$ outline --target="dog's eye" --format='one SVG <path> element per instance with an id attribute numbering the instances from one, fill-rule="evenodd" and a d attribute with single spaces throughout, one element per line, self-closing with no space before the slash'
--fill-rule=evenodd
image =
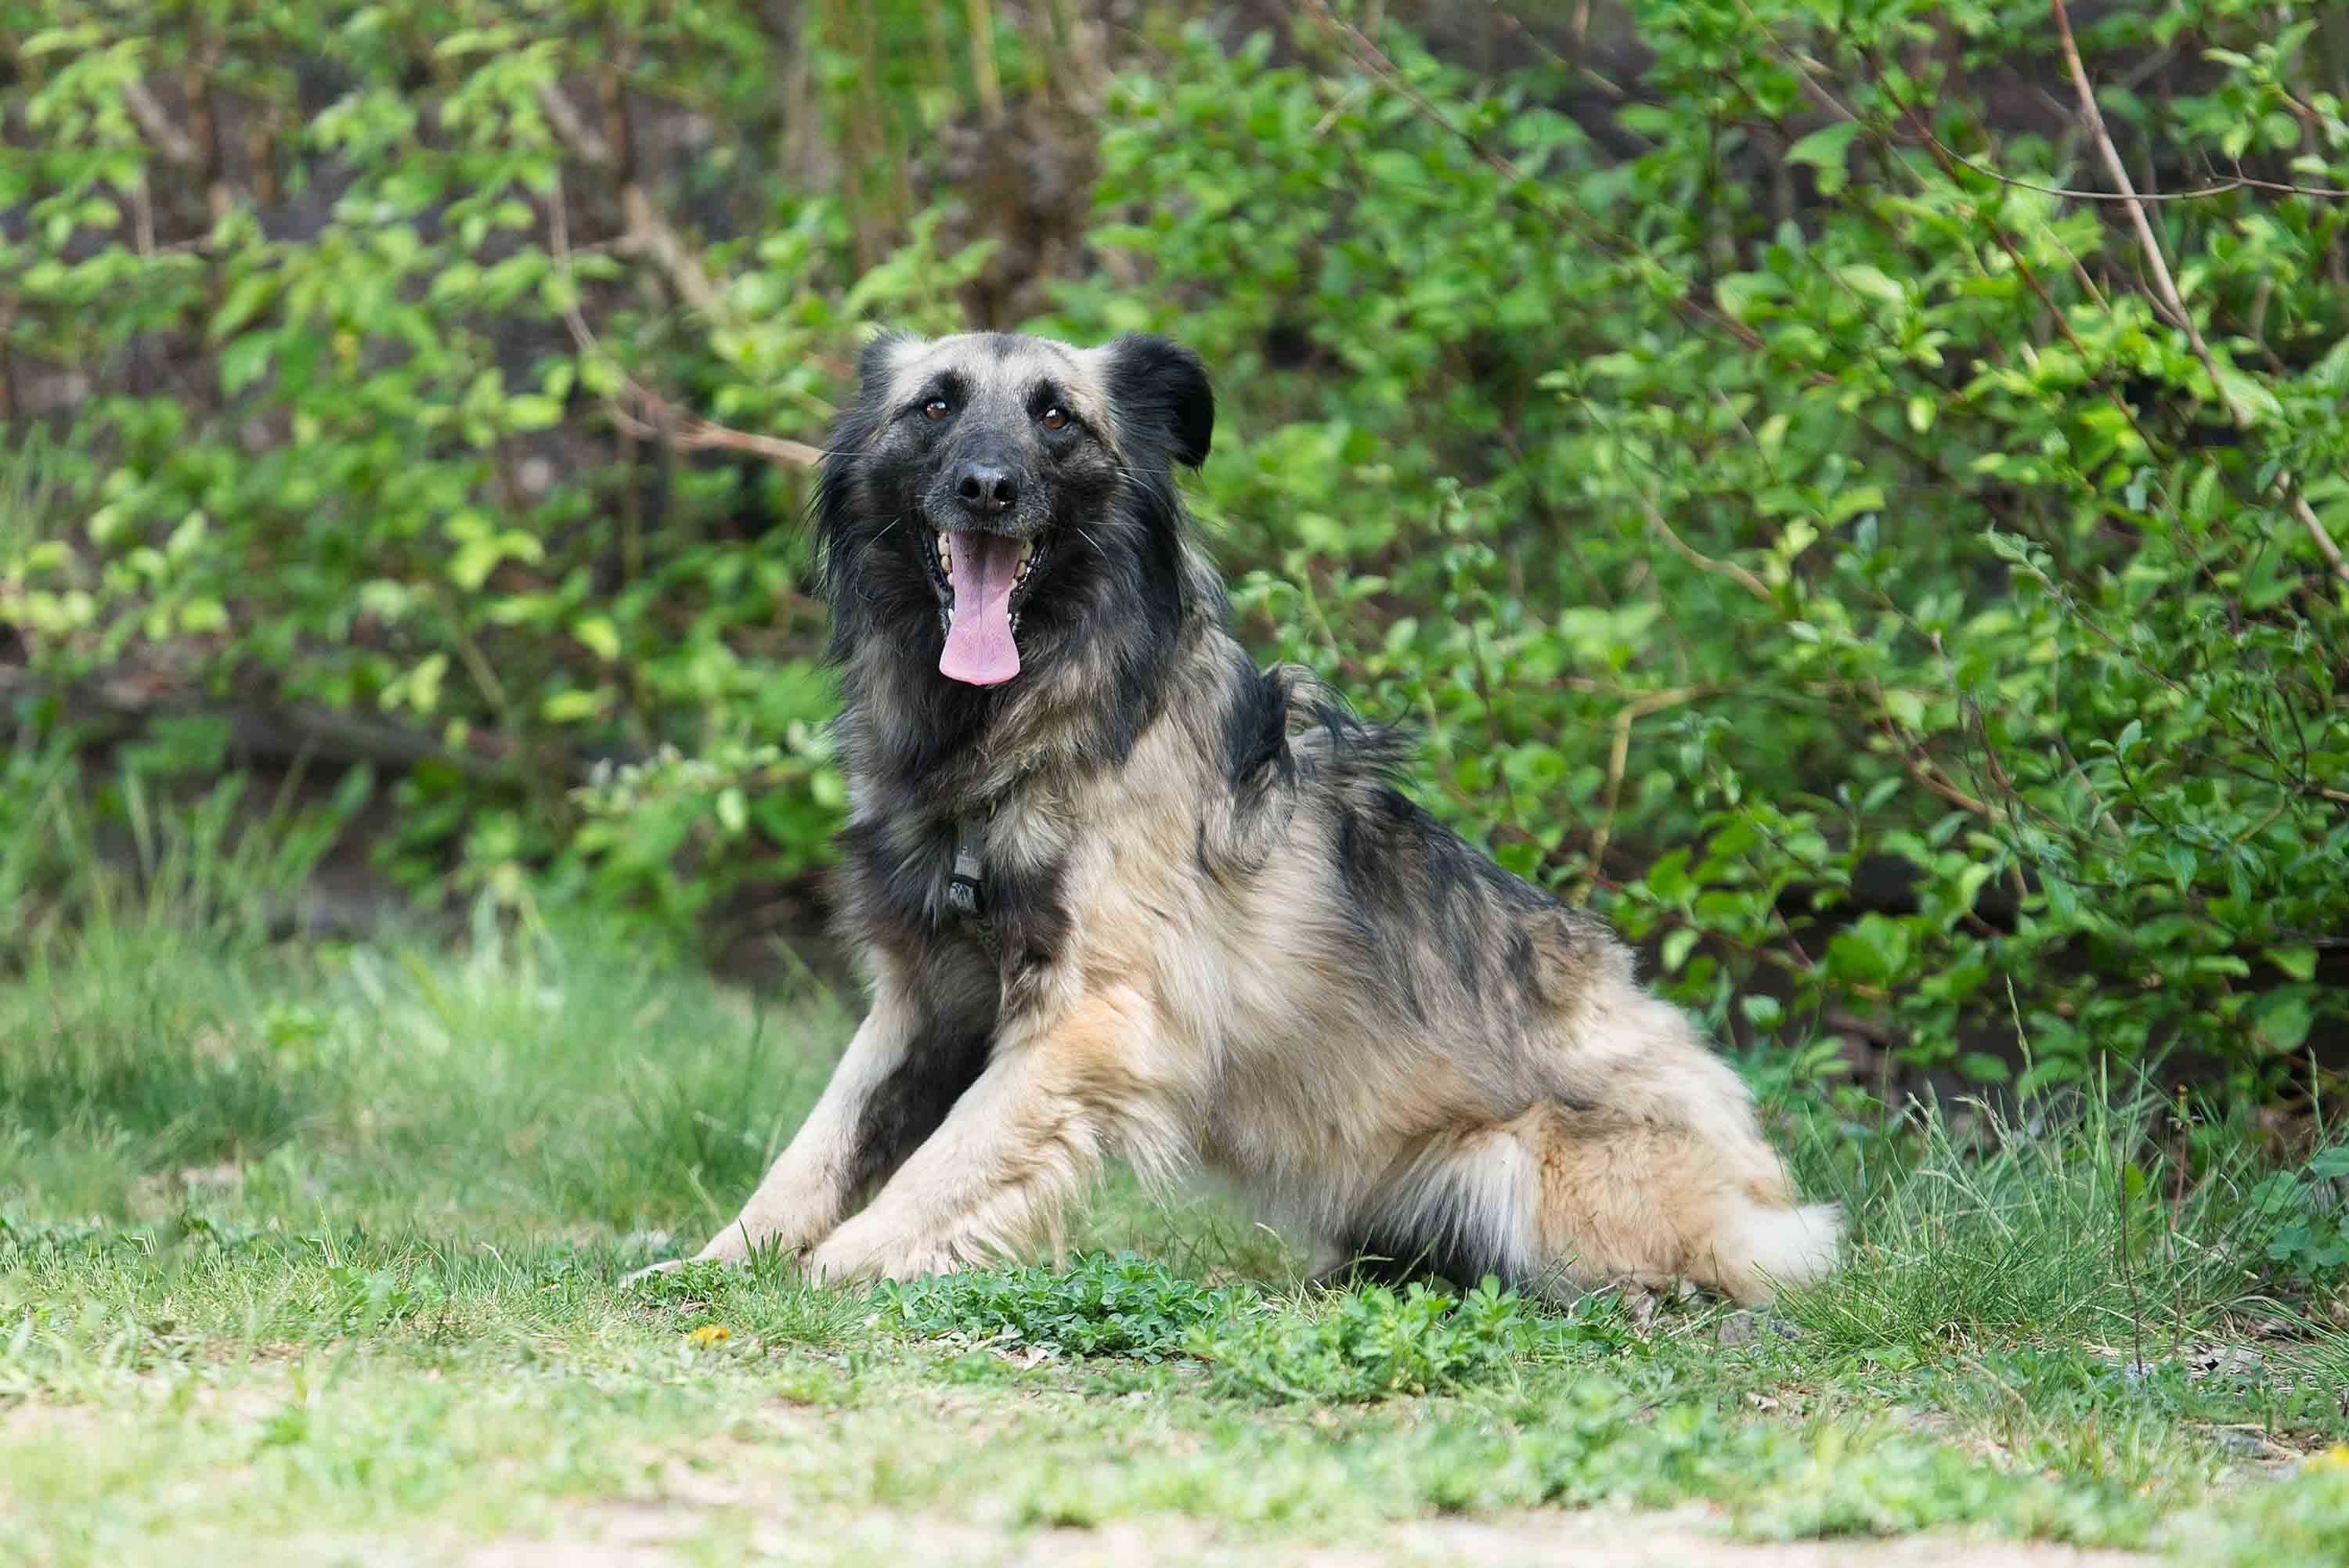
<path id="1" fill-rule="evenodd" d="M 1061 408 L 1055 406 L 1047 408 L 1039 417 L 1039 421 L 1046 429 L 1057 431 L 1065 428 L 1069 422 L 1069 415 Z"/>
<path id="2" fill-rule="evenodd" d="M 950 406 L 945 398 L 933 398 L 924 405 L 922 411 L 926 418 L 934 421 L 943 418 L 950 410 Z"/>

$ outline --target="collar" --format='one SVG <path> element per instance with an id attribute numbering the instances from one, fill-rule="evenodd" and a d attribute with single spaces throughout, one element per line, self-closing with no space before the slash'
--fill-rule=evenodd
<path id="1" fill-rule="evenodd" d="M 980 848 L 988 818 L 973 812 L 957 819 L 956 841 L 947 888 L 947 903 L 968 926 L 991 958 L 999 954 L 999 939 L 988 913 Z"/>

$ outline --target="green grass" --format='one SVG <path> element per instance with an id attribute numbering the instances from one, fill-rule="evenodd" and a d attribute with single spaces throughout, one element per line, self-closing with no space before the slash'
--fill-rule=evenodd
<path id="1" fill-rule="evenodd" d="M 1560 1311 L 1494 1291 L 1308 1290 L 1294 1248 L 1213 1197 L 1154 1198 L 1117 1179 L 1077 1227 L 1068 1269 L 1011 1269 L 859 1293 L 816 1290 L 786 1271 L 689 1269 L 626 1292 L 616 1278 L 721 1223 L 818 1091 L 851 1020 L 835 999 L 748 997 L 638 956 L 609 934 L 512 934 L 484 922 L 466 945 L 272 946 L 196 897 L 157 900 L 84 897 L 0 969 L 0 1563 L 462 1561 L 484 1541 L 602 1543 L 582 1561 L 1048 1561 L 1094 1540 L 1123 1562 L 1260 1561 L 1268 1551 L 1363 1541 L 1402 1562 L 1453 1518 L 1543 1539 L 1604 1530 L 1560 1511 L 1676 1511 L 1677 1525 L 1762 1540 L 1936 1532 L 2171 1552 L 2210 1563 L 2349 1563 L 2349 1470 L 2299 1460 L 2348 1435 L 2349 1350 L 2268 1303 L 2249 1139 L 2204 1128 L 2181 1183 L 2150 1108 L 2118 1091 L 1962 1140 L 1937 1115 L 1882 1126 L 1805 1099 L 1780 1109 L 1809 1187 L 1850 1204 L 1855 1244 L 1840 1275 L 1758 1317 L 1690 1300 L 1647 1315 L 1608 1295 Z"/>

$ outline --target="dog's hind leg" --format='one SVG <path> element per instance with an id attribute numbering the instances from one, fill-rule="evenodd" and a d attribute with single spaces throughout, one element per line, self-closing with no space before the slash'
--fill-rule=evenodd
<path id="1" fill-rule="evenodd" d="M 1774 1287 L 1817 1278 L 1833 1265 L 1838 1221 L 1833 1206 L 1795 1207 L 1775 1161 L 1755 1134 L 1749 1148 L 1721 1150 L 1688 1130 L 1546 1102 L 1508 1121 L 1480 1125 L 1432 1140 L 1384 1182 L 1357 1219 L 1357 1246 L 1397 1269 L 1424 1269 L 1467 1285 L 1489 1274 L 1520 1288 L 1564 1296 L 1610 1284 L 1658 1289 L 1683 1276 L 1745 1304 L 1767 1301 Z"/>
<path id="2" fill-rule="evenodd" d="M 1797 1207 L 1777 1160 L 1755 1132 L 1726 1149 L 1692 1130 L 1546 1105 L 1510 1124 L 1537 1169 L 1535 1224 L 1542 1250 L 1557 1262 L 1565 1278 L 1582 1286 L 1619 1279 L 1652 1287 L 1682 1276 L 1749 1305 L 1768 1301 L 1777 1286 L 1806 1283 L 1832 1270 L 1839 1229 L 1839 1212 L 1831 1205 Z"/>
<path id="3" fill-rule="evenodd" d="M 820 1277 L 907 1277 L 945 1272 L 1001 1254 L 1019 1254 L 1047 1233 L 1057 1238 L 1063 1206 L 1081 1193 L 1111 1152 L 1123 1152 L 1147 1173 L 1169 1173 L 1187 1157 L 1198 1096 L 1179 1077 L 1160 1071 L 1172 1062 L 1154 1012 L 1141 995 L 1114 987 L 1087 996 L 1047 1025 L 1007 1028 L 988 1068 L 932 1137 L 916 1150 L 864 1212 L 843 1224 L 813 1253 L 809 1265 Z"/>

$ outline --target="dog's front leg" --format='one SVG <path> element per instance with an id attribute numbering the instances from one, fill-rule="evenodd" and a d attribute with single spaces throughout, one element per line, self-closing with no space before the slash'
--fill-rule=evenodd
<path id="1" fill-rule="evenodd" d="M 809 1265 L 820 1277 L 915 1277 L 1023 1250 L 1042 1233 L 1057 1234 L 1062 1206 L 1081 1194 L 1109 1153 L 1121 1151 L 1161 1170 L 1183 1158 L 1196 1121 L 1189 1111 L 1199 1100 L 1146 1000 L 1132 989 L 1115 988 L 1086 995 L 1050 1022 L 1009 1025 L 979 1079 L 864 1212 L 843 1224 L 814 1251 Z"/>
<path id="2" fill-rule="evenodd" d="M 741 1262 L 754 1247 L 796 1252 L 819 1243 L 839 1224 L 860 1185 L 887 1170 L 872 1171 L 875 1130 L 867 1125 L 875 1103 L 913 1057 L 932 1026 L 908 988 L 885 971 L 867 1016 L 852 1039 L 815 1107 L 768 1171 L 737 1218 L 717 1233 L 691 1261 Z M 641 1270 L 629 1279 L 681 1266 L 684 1259 Z"/>

